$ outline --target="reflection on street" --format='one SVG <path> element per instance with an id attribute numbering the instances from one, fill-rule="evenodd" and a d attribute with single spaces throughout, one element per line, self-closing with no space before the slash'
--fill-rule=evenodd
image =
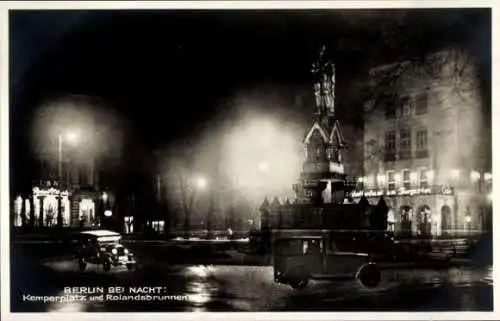
<path id="1" fill-rule="evenodd" d="M 55 302 L 50 304 L 48 308 L 48 312 L 61 312 L 68 313 L 81 312 L 85 312 L 86 310 L 86 304 L 88 303 L 81 301 L 73 301 L 71 302 Z M 59 292 L 56 297 L 63 297 L 65 296 L 64 292 Z"/>
<path id="2" fill-rule="evenodd" d="M 213 270 L 212 266 L 197 265 L 199 266 L 191 266 L 186 269 L 186 273 L 188 277 L 191 276 L 188 281 L 186 285 L 186 293 L 189 297 L 189 301 L 193 306 L 195 312 L 206 311 L 202 308 L 212 299 L 214 293 L 217 291 L 217 287 L 208 280 Z"/>
<path id="3" fill-rule="evenodd" d="M 137 271 L 114 269 L 106 273 L 98 265 L 80 273 L 75 263 L 69 260 L 42 264 L 50 278 L 38 278 L 25 287 L 28 294 L 64 297 L 63 286 L 156 286 L 160 284 L 166 286 L 168 295 L 187 295 L 188 301 L 135 301 L 99 302 L 89 301 L 57 302 L 41 304 L 22 302 L 23 308 L 39 311 L 55 312 L 140 311 L 189 311 L 194 312 L 217 311 L 304 311 L 308 310 L 335 311 L 359 311 L 361 306 L 369 306 L 372 311 L 384 307 L 396 307 L 403 309 L 428 310 L 438 303 L 447 309 L 483 310 L 490 305 L 490 291 L 493 280 L 493 267 L 456 267 L 440 269 L 406 268 L 384 269 L 382 283 L 375 288 L 364 288 L 356 280 L 338 281 L 326 281 L 312 280 L 306 289 L 297 291 L 286 285 L 275 283 L 272 266 L 231 265 L 171 265 L 153 261 L 150 265 L 140 267 Z M 408 304 L 410 296 L 412 304 Z M 52 282 L 58 282 L 51 287 Z"/>

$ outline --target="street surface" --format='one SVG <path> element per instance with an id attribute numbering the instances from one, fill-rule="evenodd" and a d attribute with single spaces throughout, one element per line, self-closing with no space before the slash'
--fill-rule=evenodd
<path id="1" fill-rule="evenodd" d="M 355 281 L 313 281 L 301 292 L 284 285 L 274 283 L 272 267 L 263 265 L 244 265 L 244 255 L 234 252 L 224 258 L 204 261 L 211 263 L 174 263 L 174 258 L 160 258 L 152 251 L 139 249 L 135 251 L 140 263 L 134 271 L 119 267 L 105 273 L 100 266 L 91 266 L 84 272 L 78 271 L 76 262 L 68 258 L 33 258 L 17 250 L 13 251 L 11 306 L 14 311 L 92 312 L 163 311 L 371 311 L 491 311 L 493 306 L 492 267 L 452 267 L 436 269 L 426 268 L 394 268 L 383 271 L 383 282 L 375 289 L 364 288 Z M 64 287 L 124 287 L 161 287 L 163 299 L 154 301 L 137 300 L 58 302 L 37 302 L 23 301 L 23 295 L 44 296 L 64 295 Z M 182 299 L 164 299 L 177 295 Z"/>

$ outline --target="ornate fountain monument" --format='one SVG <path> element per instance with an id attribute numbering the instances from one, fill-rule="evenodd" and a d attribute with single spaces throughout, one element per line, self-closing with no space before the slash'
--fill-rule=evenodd
<path id="1" fill-rule="evenodd" d="M 348 183 L 342 162 L 341 152 L 346 146 L 342 132 L 340 122 L 335 113 L 335 66 L 328 58 L 324 46 L 320 53 L 318 61 L 313 64 L 312 72 L 314 77 L 314 92 L 316 99 L 316 111 L 313 116 L 312 124 L 303 141 L 306 154 L 301 173 L 297 183 L 293 187 L 296 196 L 293 201 L 287 200 L 282 204 L 276 196 L 271 203 L 266 197 L 260 208 L 261 216 L 261 233 L 263 240 L 267 231 L 289 229 L 299 230 L 306 229 L 365 231 L 385 231 L 387 227 L 387 215 L 388 209 L 382 196 L 376 206 L 370 205 L 364 196 L 355 204 L 349 201 L 355 185 Z"/>

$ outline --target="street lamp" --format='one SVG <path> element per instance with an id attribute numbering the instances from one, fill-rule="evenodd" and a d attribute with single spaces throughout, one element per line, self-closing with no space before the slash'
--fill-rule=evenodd
<path id="1" fill-rule="evenodd" d="M 58 184 L 59 188 L 58 207 L 57 226 L 61 228 L 63 224 L 62 207 L 62 175 L 63 141 L 63 135 L 64 135 L 61 131 L 58 135 Z M 74 132 L 66 132 L 66 138 L 69 142 L 74 143 L 78 140 L 78 135 Z"/>
<path id="2" fill-rule="evenodd" d="M 263 172 L 267 172 L 269 169 L 269 164 L 267 162 L 263 161 L 264 162 L 260 162 L 258 166 L 259 171 Z"/>
<path id="3" fill-rule="evenodd" d="M 199 188 L 204 189 L 206 187 L 207 183 L 206 179 L 203 177 L 198 177 L 196 180 L 196 186 Z"/>

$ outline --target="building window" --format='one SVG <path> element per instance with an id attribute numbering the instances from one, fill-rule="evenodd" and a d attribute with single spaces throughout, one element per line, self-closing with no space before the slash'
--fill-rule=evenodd
<path id="1" fill-rule="evenodd" d="M 427 172 L 425 168 L 423 168 L 419 170 L 419 184 L 420 188 L 428 188 L 428 177 Z"/>
<path id="2" fill-rule="evenodd" d="M 411 131 L 409 128 L 405 128 L 400 130 L 400 159 L 410 159 L 411 157 Z"/>
<path id="3" fill-rule="evenodd" d="M 404 98 L 400 100 L 399 109 L 399 114 L 401 118 L 406 118 L 411 116 L 412 112 L 412 101 L 407 97 Z"/>
<path id="4" fill-rule="evenodd" d="M 357 181 L 357 189 L 359 190 L 363 190 L 364 188 L 364 177 L 359 177 Z"/>
<path id="5" fill-rule="evenodd" d="M 385 109 L 385 118 L 388 119 L 395 119 L 396 117 L 396 100 L 392 97 L 384 97 L 382 101 L 384 105 Z"/>
<path id="6" fill-rule="evenodd" d="M 125 216 L 124 219 L 124 231 L 126 234 L 133 233 L 133 221 L 134 217 L 132 216 Z"/>
<path id="7" fill-rule="evenodd" d="M 417 131 L 416 136 L 417 143 L 416 158 L 423 158 L 428 157 L 428 135 L 427 130 L 419 130 L 421 131 Z"/>
<path id="8" fill-rule="evenodd" d="M 395 228 L 396 222 L 395 218 L 394 211 L 393 209 L 389 208 L 387 218 L 387 224 L 388 222 L 387 230 L 391 232 L 395 232 Z"/>
<path id="9" fill-rule="evenodd" d="M 426 92 L 418 95 L 417 94 L 416 100 L 416 104 L 415 102 L 416 108 L 416 115 L 422 115 L 427 113 L 428 100 L 428 96 Z"/>
<path id="10" fill-rule="evenodd" d="M 396 189 L 396 186 L 395 175 L 394 171 L 388 171 L 387 174 L 387 178 L 388 190 L 392 191 Z"/>
<path id="11" fill-rule="evenodd" d="M 389 131 L 385 133 L 385 160 L 388 161 L 393 161 L 395 160 L 396 148 L 396 136 L 395 131 Z"/>
<path id="12" fill-rule="evenodd" d="M 377 185 L 379 189 L 384 189 L 386 184 L 386 175 L 380 174 L 378 175 L 377 176 Z"/>
<path id="13" fill-rule="evenodd" d="M 162 233 L 164 230 L 164 221 L 152 221 L 152 229 L 157 232 L 160 233 Z"/>
<path id="14" fill-rule="evenodd" d="M 402 171 L 402 177 L 403 187 L 406 189 L 410 189 L 411 187 L 411 183 L 410 170 L 406 170 L 406 169 Z"/>
<path id="15" fill-rule="evenodd" d="M 413 210 L 411 207 L 406 205 L 401 207 L 401 232 L 407 237 L 411 236 L 412 230 Z"/>

